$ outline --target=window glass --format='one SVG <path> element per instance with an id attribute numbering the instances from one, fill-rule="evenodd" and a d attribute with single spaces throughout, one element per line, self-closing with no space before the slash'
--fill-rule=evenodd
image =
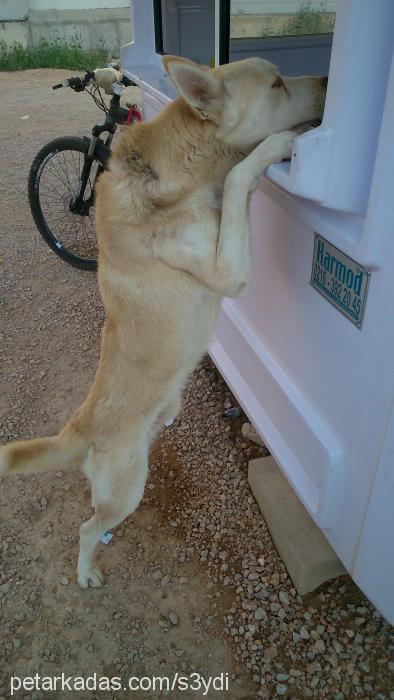
<path id="1" fill-rule="evenodd" d="M 247 38 L 292 36 L 326 34 L 333 32 L 338 0 L 231 0 L 230 39 L 243 39 Z"/>
<path id="2" fill-rule="evenodd" d="M 161 0 L 159 6 L 161 13 L 162 47 L 163 53 L 179 55 L 207 65 L 214 65 L 215 55 L 215 0 Z"/>

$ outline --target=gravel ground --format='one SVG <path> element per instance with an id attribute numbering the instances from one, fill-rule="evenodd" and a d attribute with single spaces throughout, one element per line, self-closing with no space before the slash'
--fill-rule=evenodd
<path id="1" fill-rule="evenodd" d="M 183 411 L 173 425 L 161 434 L 152 451 L 150 473 L 144 499 L 136 513 L 115 530 L 111 544 L 100 546 L 99 556 L 108 577 L 104 588 L 81 592 L 74 581 L 79 525 L 90 512 L 90 490 L 81 475 L 62 472 L 4 480 L 0 486 L 0 698 L 9 696 L 10 675 L 87 675 L 112 676 L 189 674 L 198 671 L 207 676 L 229 673 L 230 692 L 209 691 L 204 697 L 259 698 L 394 698 L 393 631 L 347 576 L 330 583 L 303 599 L 298 596 L 275 549 L 247 484 L 247 460 L 267 453 L 241 436 L 242 417 L 228 421 L 222 411 L 234 405 L 233 397 L 209 359 L 205 358 L 186 388 Z M 88 133 L 98 112 L 88 98 L 65 90 L 52 93 L 49 87 L 64 76 L 64 71 L 42 70 L 0 75 L 1 188 L 0 261 L 2 391 L 0 397 L 1 441 L 56 433 L 84 396 L 96 369 L 103 313 L 94 275 L 64 265 L 42 242 L 32 222 L 25 194 L 28 168 L 38 148 L 49 139 L 62 134 Z M 130 697 L 157 698 L 160 692 L 118 693 L 89 691 L 68 697 L 94 698 Z M 29 691 L 16 696 L 62 698 L 65 693 Z M 169 693 L 174 698 L 202 698 L 202 693 L 189 691 Z"/>

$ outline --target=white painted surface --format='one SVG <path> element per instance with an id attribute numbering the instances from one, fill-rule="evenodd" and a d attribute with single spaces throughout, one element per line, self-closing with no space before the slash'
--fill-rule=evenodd
<path id="1" fill-rule="evenodd" d="M 387 411 L 383 412 L 379 397 L 375 405 L 372 399 L 369 405 L 371 413 L 378 411 L 384 424 L 385 434 L 381 444 L 381 452 L 376 462 L 376 474 L 362 531 L 354 569 L 354 577 L 358 585 L 364 590 L 369 591 L 373 601 L 390 621 L 394 622 L 394 428 L 394 393 L 391 393 L 392 402 Z M 393 343 L 392 333 L 393 285 L 391 269 L 394 259 L 394 211 L 392 202 L 394 171 L 394 57 L 393 58 L 387 95 L 366 223 L 365 233 L 378 255 L 380 262 L 381 289 L 376 291 L 376 295 L 380 292 L 381 303 L 386 302 L 376 319 L 380 326 L 379 331 L 378 348 Z M 370 357 L 370 374 L 376 373 L 380 384 L 386 383 L 392 391 L 394 380 L 393 360 L 384 365 L 377 354 Z"/>
<path id="2" fill-rule="evenodd" d="M 329 151 L 331 157 L 330 184 L 333 192 L 339 182 L 345 210 L 362 182 L 366 205 L 357 215 L 327 208 L 282 189 L 265 177 L 251 201 L 252 247 L 252 282 L 250 295 L 240 300 L 225 300 L 209 353 L 297 493 L 352 576 L 390 622 L 394 623 L 394 508 L 394 326 L 393 322 L 394 294 L 394 209 L 392 205 L 392 184 L 394 180 L 394 64 L 388 65 L 387 58 L 393 47 L 394 3 L 381 0 L 380 9 L 390 30 L 375 31 L 381 18 L 373 17 L 374 0 L 341 0 L 326 112 L 333 119 L 329 128 L 341 135 L 345 158 L 340 158 L 339 140 Z M 359 330 L 309 285 L 315 231 L 360 263 L 371 265 L 372 271 L 363 327 Z M 139 61 L 139 41 L 124 48 L 125 72 L 139 78 L 153 116 L 173 98 L 156 53 L 146 6 L 136 0 L 136 8 L 141 10 L 140 27 L 147 33 L 150 49 L 142 48 L 143 61 Z M 346 149 L 346 136 L 354 146 L 353 133 L 360 125 L 348 117 L 353 113 L 346 91 L 350 74 L 355 81 L 353 98 L 366 122 L 367 157 L 360 142 L 360 151 Z M 319 158 L 315 142 L 308 153 L 304 148 L 303 163 L 317 182 L 327 163 L 324 147 Z M 366 64 L 358 48 L 358 38 L 369 36 L 367 57 L 374 65 L 366 79 L 362 70 Z M 333 117 L 336 109 L 346 118 L 344 123 Z M 349 25 L 357 18 L 357 37 Z M 377 85 L 370 84 L 372 73 Z M 360 180 L 358 170 L 365 171 Z"/>
<path id="3" fill-rule="evenodd" d="M 276 166 L 269 168 L 268 175 L 272 180 L 293 193 L 310 198 L 327 207 L 361 215 L 365 215 L 379 134 L 392 53 L 394 45 L 394 5 L 392 0 L 380 0 L 378 12 L 375 3 L 370 0 L 343 0 L 338 10 L 333 45 L 326 105 L 322 126 L 298 138 L 295 144 L 291 164 Z"/>

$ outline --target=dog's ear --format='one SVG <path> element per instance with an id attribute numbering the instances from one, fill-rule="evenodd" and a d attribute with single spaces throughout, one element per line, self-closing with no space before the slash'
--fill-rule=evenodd
<path id="1" fill-rule="evenodd" d="M 217 101 L 224 96 L 224 87 L 222 83 L 212 72 L 208 67 L 202 66 L 192 61 L 180 57 L 167 55 L 162 58 L 164 67 L 169 77 L 184 98 L 199 114 L 202 119 L 213 118 L 213 113 L 217 111 Z"/>

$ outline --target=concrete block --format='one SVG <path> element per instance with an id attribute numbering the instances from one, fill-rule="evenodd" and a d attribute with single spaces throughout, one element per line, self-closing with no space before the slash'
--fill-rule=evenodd
<path id="1" fill-rule="evenodd" d="M 325 581 L 347 573 L 334 551 L 301 502 L 273 458 L 270 456 L 250 461 L 248 473 L 249 484 L 269 529 L 276 547 L 298 592 L 303 595 L 312 591 Z"/>

